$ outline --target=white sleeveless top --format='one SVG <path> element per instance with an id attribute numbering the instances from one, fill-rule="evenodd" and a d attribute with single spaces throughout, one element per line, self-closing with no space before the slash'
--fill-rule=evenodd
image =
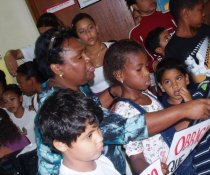
<path id="1" fill-rule="evenodd" d="M 95 76 L 93 80 L 89 83 L 90 87 L 90 88 L 92 91 L 92 92 L 96 94 L 97 93 L 99 93 L 103 91 L 108 88 L 111 84 L 109 80 L 106 79 L 104 73 L 103 66 L 95 68 Z M 114 44 L 111 42 L 102 42 L 107 46 L 105 47 L 109 48 L 111 44 Z"/>

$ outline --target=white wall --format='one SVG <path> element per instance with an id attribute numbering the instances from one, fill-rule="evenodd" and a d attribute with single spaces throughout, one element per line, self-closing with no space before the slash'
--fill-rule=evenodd
<path id="1" fill-rule="evenodd" d="M 11 49 L 15 49 L 23 47 L 35 42 L 39 34 L 37 30 L 36 26 L 32 17 L 25 1 L 26 0 L 0 0 L 1 4 L 0 5 L 0 52 L 2 56 L 3 57 L 7 50 Z M 13 81 L 6 69 L 3 59 L 0 59 L 0 69 L 4 70 L 5 71 L 7 76 L 7 80 L 9 83 Z"/>

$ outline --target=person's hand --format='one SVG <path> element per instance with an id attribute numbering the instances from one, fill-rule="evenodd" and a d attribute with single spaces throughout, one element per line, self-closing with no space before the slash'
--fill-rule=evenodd
<path id="1" fill-rule="evenodd" d="M 11 50 L 7 51 L 7 52 L 4 57 L 4 60 L 7 68 L 9 72 L 12 76 L 16 76 L 17 66 L 18 68 L 17 60 L 19 55 L 19 51 L 17 50 Z"/>
<path id="2" fill-rule="evenodd" d="M 183 103 L 180 105 L 178 106 L 182 109 L 179 109 L 183 112 L 183 116 L 184 116 L 189 119 L 196 120 L 201 119 L 205 119 L 209 118 L 210 114 L 210 99 L 200 99 L 196 100 L 192 100 L 185 103 Z"/>
<path id="3" fill-rule="evenodd" d="M 159 62 L 158 60 L 155 60 L 152 64 L 153 71 L 156 72 L 156 69 Z"/>
<path id="4" fill-rule="evenodd" d="M 163 175 L 167 175 L 168 173 L 168 167 L 166 163 L 161 162 L 161 167 Z"/>
<path id="5" fill-rule="evenodd" d="M 192 99 L 191 92 L 190 94 L 189 90 L 183 87 L 182 87 L 179 92 L 184 101 L 185 102 L 193 100 Z"/>

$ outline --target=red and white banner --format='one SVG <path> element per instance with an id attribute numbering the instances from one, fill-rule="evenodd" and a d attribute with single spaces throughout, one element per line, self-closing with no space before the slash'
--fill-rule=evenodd
<path id="1" fill-rule="evenodd" d="M 161 163 L 159 158 L 158 160 L 153 163 L 142 172 L 141 175 L 163 175 L 161 167 Z"/>
<path id="2" fill-rule="evenodd" d="M 198 124 L 175 133 L 170 149 L 167 160 L 168 170 L 169 170 L 169 174 L 173 174 L 173 173 L 186 158 L 190 153 L 196 146 L 200 141 L 208 130 L 209 130 L 210 126 L 210 119 L 207 120 L 202 122 Z"/>

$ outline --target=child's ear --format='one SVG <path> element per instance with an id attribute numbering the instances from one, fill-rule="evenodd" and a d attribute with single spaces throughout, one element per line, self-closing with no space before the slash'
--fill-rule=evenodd
<path id="1" fill-rule="evenodd" d="M 184 19 L 188 20 L 189 12 L 190 12 L 189 9 L 188 9 L 185 8 L 181 10 L 180 15 L 180 17 L 181 15 L 184 20 L 186 20 Z"/>
<path id="2" fill-rule="evenodd" d="M 163 54 L 164 50 L 160 47 L 157 47 L 155 50 L 155 52 L 161 55 L 165 55 Z"/>
<path id="3" fill-rule="evenodd" d="M 124 79 L 123 77 L 123 74 L 121 70 L 116 70 L 118 71 L 114 71 L 113 75 L 117 81 L 121 82 L 122 84 Z"/>
<path id="4" fill-rule="evenodd" d="M 139 11 L 139 9 L 137 5 L 136 4 L 132 4 L 134 5 L 131 5 L 131 7 L 134 11 L 135 10 Z"/>
<path id="5" fill-rule="evenodd" d="M 159 82 L 158 85 L 163 93 L 164 91 L 165 93 L 165 90 L 161 84 Z"/>
<path id="6" fill-rule="evenodd" d="M 60 65 L 58 64 L 51 64 L 50 67 L 53 72 L 57 75 L 63 75 L 62 69 Z"/>
<path id="7" fill-rule="evenodd" d="M 61 152 L 65 152 L 68 148 L 68 147 L 65 143 L 55 140 L 53 140 L 53 146 L 58 150 Z"/>
<path id="8" fill-rule="evenodd" d="M 188 86 L 190 82 L 189 78 L 189 75 L 187 74 L 185 74 L 186 85 L 187 84 Z"/>

